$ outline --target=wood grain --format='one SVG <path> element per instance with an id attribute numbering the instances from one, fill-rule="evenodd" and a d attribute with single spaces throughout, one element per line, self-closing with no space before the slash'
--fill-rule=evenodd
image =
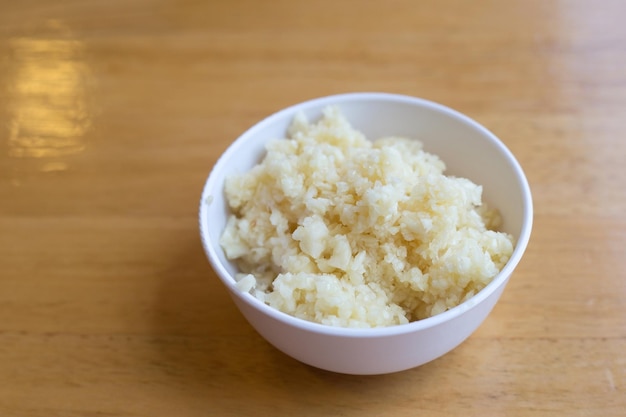
<path id="1" fill-rule="evenodd" d="M 392 415 L 623 416 L 626 409 L 626 172 L 623 167 L 626 151 L 624 113 L 626 106 L 626 3 L 618 0 L 390 1 L 257 2 L 249 0 L 223 2 L 138 0 L 77 2 L 32 0 L 0 4 L 0 415 L 18 417 L 49 416 L 369 416 Z M 528 251 L 491 316 L 469 340 L 448 355 L 417 369 L 390 375 L 363 377 L 330 374 L 301 364 L 270 347 L 240 316 L 205 259 L 199 241 L 196 217 L 201 187 L 211 167 L 230 142 L 257 120 L 283 107 L 313 97 L 352 91 L 384 91 L 418 96 L 447 104 L 487 125 L 513 151 L 527 173 L 534 196 L 535 225 Z"/>

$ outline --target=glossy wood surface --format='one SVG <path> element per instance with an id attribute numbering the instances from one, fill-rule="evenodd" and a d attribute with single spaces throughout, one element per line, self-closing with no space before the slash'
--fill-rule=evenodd
<path id="1" fill-rule="evenodd" d="M 336 1 L 74 1 L 0 1 L 0 416 L 418 416 L 626 416 L 626 3 L 620 0 Z M 198 237 L 197 210 L 204 179 L 220 154 L 239 134 L 260 119 L 283 107 L 314 97 L 350 91 L 382 91 L 419 96 L 449 105 L 488 126 L 513 151 L 528 175 L 535 201 L 535 226 L 528 250 L 496 308 L 480 329 L 452 353 L 419 368 L 391 375 L 362 377 L 333 374 L 300 364 L 269 346 L 241 317 L 205 259 Z"/>

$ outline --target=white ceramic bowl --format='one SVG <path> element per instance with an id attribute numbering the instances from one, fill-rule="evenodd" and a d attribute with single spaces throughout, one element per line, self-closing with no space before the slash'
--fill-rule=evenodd
<path id="1" fill-rule="evenodd" d="M 523 171 L 512 154 L 499 139 L 475 121 L 447 107 L 418 98 L 382 93 L 353 93 L 320 98 L 289 107 L 264 119 L 240 136 L 225 152 L 213 167 L 204 188 L 200 205 L 200 234 L 208 259 L 242 313 L 252 326 L 271 344 L 293 358 L 318 368 L 349 374 L 380 374 L 409 369 L 436 359 L 462 343 L 486 318 L 499 298 L 527 246 L 531 232 L 533 215 L 531 193 Z M 460 305 L 436 316 L 412 323 L 385 328 L 363 329 L 338 328 L 305 321 L 273 309 L 247 293 L 243 293 L 235 287 L 236 266 L 225 257 L 219 243 L 229 212 L 223 192 L 224 180 L 229 174 L 246 171 L 259 162 L 264 153 L 264 145 L 268 140 L 285 137 L 286 130 L 296 112 L 302 111 L 313 121 L 321 115 L 321 110 L 328 105 L 338 105 L 351 124 L 371 139 L 391 135 L 418 137 L 423 141 L 425 150 L 440 156 L 447 166 L 446 174 L 466 177 L 483 186 L 483 199 L 499 209 L 504 219 L 502 229 L 514 235 L 517 240 L 513 254 L 499 275 L 477 295 Z"/>

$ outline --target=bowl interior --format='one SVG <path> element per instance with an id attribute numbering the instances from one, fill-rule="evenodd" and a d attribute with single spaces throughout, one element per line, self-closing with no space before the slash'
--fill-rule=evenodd
<path id="1" fill-rule="evenodd" d="M 503 218 L 502 230 L 510 233 L 523 244 L 521 248 L 517 248 L 512 259 L 516 264 L 526 246 L 529 235 L 532 210 L 528 185 L 519 165 L 507 148 L 492 134 L 476 122 L 446 107 L 427 101 L 410 97 L 375 93 L 358 93 L 321 98 L 290 107 L 271 116 L 249 129 L 233 143 L 216 163 L 206 183 L 201 203 L 200 215 L 201 235 L 210 260 L 217 272 L 231 289 L 234 283 L 233 279 L 226 280 L 224 275 L 233 276 L 237 271 L 235 265 L 226 258 L 218 243 L 229 213 L 223 192 L 224 178 L 234 173 L 247 171 L 260 161 L 265 152 L 264 146 L 269 140 L 285 137 L 287 129 L 297 111 L 303 111 L 312 122 L 320 117 L 322 109 L 329 105 L 337 105 L 353 126 L 364 133 L 370 139 L 393 135 L 420 139 L 424 144 L 424 149 L 439 156 L 447 164 L 446 174 L 465 177 L 483 186 L 483 200 L 499 209 Z"/>

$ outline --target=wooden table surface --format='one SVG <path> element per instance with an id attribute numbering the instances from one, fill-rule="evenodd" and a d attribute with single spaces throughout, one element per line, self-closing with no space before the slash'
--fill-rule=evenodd
<path id="1" fill-rule="evenodd" d="M 626 2 L 621 0 L 339 1 L 74 1 L 1 1 L 0 6 L 0 416 L 417 416 L 626 416 L 626 397 Z M 315 97 L 351 91 L 381 91 L 418 96 L 444 103 L 480 121 L 501 137 L 525 168 L 535 199 L 535 224 L 529 247 L 498 305 L 480 329 L 456 350 L 420 368 L 389 375 L 363 377 L 335 374 L 305 366 L 270 347 L 241 317 L 206 260 L 199 241 L 196 212 L 204 179 L 222 151 L 247 127 L 282 107 Z"/>

